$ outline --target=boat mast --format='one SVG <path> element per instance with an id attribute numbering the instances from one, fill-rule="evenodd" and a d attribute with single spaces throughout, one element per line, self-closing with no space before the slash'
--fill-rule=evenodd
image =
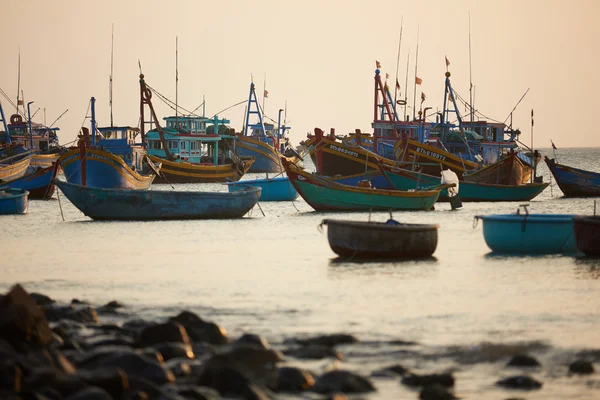
<path id="1" fill-rule="evenodd" d="M 21 66 L 21 62 L 20 47 L 19 45 L 18 62 L 18 82 L 17 95 L 16 110 L 16 114 L 20 113 L 19 112 L 19 108 L 20 102 L 19 98 L 20 92 L 20 86 Z"/>
<path id="2" fill-rule="evenodd" d="M 407 110 L 407 106 L 408 82 L 409 69 L 410 53 L 410 47 L 408 50 L 407 63 L 406 74 L 405 87 L 404 106 L 403 116 L 403 120 L 406 118 L 407 114 L 406 115 Z"/>
<path id="3" fill-rule="evenodd" d="M 110 119 L 111 129 L 114 125 L 113 124 L 113 68 L 114 62 L 113 64 L 114 58 L 113 60 L 114 50 L 114 23 L 112 24 L 111 45 L 111 69 L 109 81 L 109 97 Z"/>
<path id="4" fill-rule="evenodd" d="M 176 111 L 175 118 L 175 122 L 176 128 L 178 125 L 177 121 L 178 119 L 178 36 L 176 36 L 176 69 L 175 74 L 176 92 L 175 111 Z"/>
<path id="5" fill-rule="evenodd" d="M 416 85 L 417 87 L 416 81 L 418 74 L 418 60 L 419 40 L 419 28 L 418 26 L 417 41 L 416 55 L 415 66 L 415 78 L 413 96 L 413 120 L 417 119 L 416 118 L 415 111 L 416 113 Z"/>
<path id="6" fill-rule="evenodd" d="M 472 127 L 473 119 L 473 115 L 474 111 L 473 106 L 473 95 L 472 72 L 471 51 L 471 24 L 470 11 L 469 13 L 469 31 L 468 29 L 469 35 L 469 72 L 470 86 L 469 90 L 470 96 L 470 119 L 471 125 Z"/>
<path id="7" fill-rule="evenodd" d="M 144 104 L 148 105 L 151 113 L 151 119 L 150 124 L 153 121 L 159 134 L 160 139 L 167 159 L 170 160 L 171 158 L 171 154 L 168 148 L 167 144 L 162 127 L 160 125 L 151 101 L 152 92 L 145 84 L 144 76 L 140 71 L 140 81 L 140 123 L 142 142 L 145 143 L 145 133 Z M 140 69 L 141 72 L 141 66 Z"/>
<path id="8" fill-rule="evenodd" d="M 394 105 L 394 109 L 396 109 L 397 103 L 397 89 L 396 84 L 398 81 L 399 63 L 400 57 L 401 45 L 403 26 L 403 15 L 401 18 L 401 26 L 399 38 L 399 42 L 397 56 L 397 61 L 396 72 L 395 81 L 394 85 L 395 85 Z"/>

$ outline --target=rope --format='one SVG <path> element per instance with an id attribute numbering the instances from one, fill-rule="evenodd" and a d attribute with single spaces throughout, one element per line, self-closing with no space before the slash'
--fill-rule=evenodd
<path id="1" fill-rule="evenodd" d="M 60 212 L 61 210 L 61 216 L 64 223 L 65 220 L 64 215 L 61 203 L 60 196 L 60 190 L 61 189 L 57 188 L 57 196 L 59 204 Z"/>

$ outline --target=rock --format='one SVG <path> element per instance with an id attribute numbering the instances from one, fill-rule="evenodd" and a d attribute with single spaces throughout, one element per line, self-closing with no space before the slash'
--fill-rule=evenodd
<path id="1" fill-rule="evenodd" d="M 408 386 L 427 386 L 437 384 L 447 387 L 451 387 L 454 386 L 454 378 L 451 373 L 430 374 L 420 375 L 411 373 L 404 376 L 401 382 Z"/>
<path id="2" fill-rule="evenodd" d="M 106 309 L 113 309 L 124 308 L 125 306 L 117 301 L 116 300 L 112 300 L 104 305 L 102 307 Z"/>
<path id="3" fill-rule="evenodd" d="M 141 332 L 146 328 L 156 325 L 152 322 L 140 319 L 134 319 L 126 322 L 122 325 L 122 329 L 126 332 L 133 337 L 138 337 Z"/>
<path id="4" fill-rule="evenodd" d="M 76 305 L 86 305 L 90 303 L 84 300 L 83 301 L 76 298 L 75 298 L 71 300 L 71 304 Z"/>
<path id="5" fill-rule="evenodd" d="M 327 346 L 318 344 L 311 344 L 313 345 L 302 346 L 304 347 L 286 349 L 284 354 L 300 359 L 321 359 L 330 357 L 335 358 L 340 360 L 343 358 L 343 354 L 337 351 L 332 347 Z"/>
<path id="6" fill-rule="evenodd" d="M 169 322 L 165 323 L 150 326 L 142 330 L 136 344 L 139 347 L 148 347 L 156 344 L 160 344 L 166 342 L 178 342 L 189 346 L 190 342 L 185 328 L 182 324 L 175 322 Z"/>
<path id="7" fill-rule="evenodd" d="M 419 395 L 419 400 L 454 400 L 458 398 L 450 391 L 445 386 L 438 384 L 434 384 L 432 385 L 428 385 L 423 387 Z"/>
<path id="8" fill-rule="evenodd" d="M 221 398 L 218 391 L 212 388 L 208 387 L 190 386 L 185 387 L 180 387 L 175 390 L 181 396 L 187 399 L 192 400 L 218 400 Z"/>
<path id="9" fill-rule="evenodd" d="M 507 388 L 516 389 L 530 390 L 539 389 L 542 387 L 542 383 L 528 376 L 513 376 L 497 381 L 495 385 Z"/>
<path id="10" fill-rule="evenodd" d="M 43 312 L 37 305 L 34 300 L 21 286 L 17 284 L 0 300 L 0 338 L 8 341 L 13 348 L 18 351 L 25 351 L 30 348 L 39 349 L 49 346 L 53 339 L 52 333 Z"/>
<path id="11" fill-rule="evenodd" d="M 29 372 L 22 380 L 22 388 L 31 391 L 36 391 L 48 387 L 57 390 L 61 395 L 73 393 L 77 392 L 85 387 L 85 383 L 75 375 L 69 375 L 54 368 L 48 367 L 38 367 Z"/>
<path id="12" fill-rule="evenodd" d="M 66 398 L 66 400 L 112 400 L 113 398 L 108 392 L 101 388 L 94 386 L 89 386 L 73 394 Z"/>
<path id="13" fill-rule="evenodd" d="M 163 343 L 156 344 L 152 346 L 152 347 L 162 354 L 164 360 L 169 360 L 175 358 L 183 358 L 194 359 L 194 353 L 191 346 L 182 343 L 176 342 L 165 342 Z"/>
<path id="14" fill-rule="evenodd" d="M 375 391 L 375 387 L 373 385 L 368 379 L 349 371 L 341 370 L 332 370 L 318 377 L 313 388 L 314 391 L 321 394 L 331 394 L 340 392 L 345 393 L 365 393 Z"/>
<path id="15" fill-rule="evenodd" d="M 65 306 L 49 305 L 44 307 L 45 314 L 49 321 L 56 322 L 63 320 L 69 320 L 85 324 L 88 323 L 99 323 L 99 318 L 95 309 L 88 305 L 80 306 L 73 304 Z"/>
<path id="16" fill-rule="evenodd" d="M 267 340 L 263 337 L 259 335 L 253 334 L 248 334 L 246 333 L 239 338 L 234 342 L 234 346 L 239 344 L 244 345 L 249 344 L 257 346 L 264 349 L 269 349 L 270 346 Z"/>
<path id="17" fill-rule="evenodd" d="M 92 369 L 105 368 L 117 368 L 121 369 L 130 377 L 137 376 L 158 384 L 168 383 L 172 383 L 175 379 L 172 372 L 166 370 L 157 362 L 132 352 L 122 352 L 118 353 L 108 354 L 104 357 L 98 359 L 92 363 L 84 364 L 82 368 Z"/>
<path id="18" fill-rule="evenodd" d="M 399 364 L 395 364 L 381 369 L 373 372 L 371 376 L 379 376 L 386 377 L 403 376 L 410 371 L 409 370 L 409 369 Z"/>
<path id="19" fill-rule="evenodd" d="M 133 347 L 134 343 L 132 339 L 123 336 L 105 335 L 97 335 L 99 336 L 94 336 L 84 342 L 84 346 L 88 348 L 98 347 L 105 346 L 118 346 Z"/>
<path id="20" fill-rule="evenodd" d="M 63 355 L 61 351 L 54 349 L 49 350 L 31 351 L 20 356 L 18 360 L 18 365 L 23 369 L 24 375 L 38 368 L 46 368 L 70 375 L 75 372 L 75 366 Z"/>
<path id="21" fill-rule="evenodd" d="M 308 371 L 293 367 L 280 367 L 278 371 L 276 390 L 286 392 L 297 392 L 309 390 L 314 386 L 315 382 L 313 375 Z"/>
<path id="22" fill-rule="evenodd" d="M 516 367 L 538 367 L 541 365 L 540 364 L 535 358 L 525 354 L 520 354 L 512 357 L 510 361 L 508 362 L 507 366 Z"/>
<path id="23" fill-rule="evenodd" d="M 575 374 L 590 374 L 594 373 L 594 368 L 592 363 L 588 361 L 582 360 L 577 360 L 575 361 L 569 365 L 569 372 Z"/>
<path id="24" fill-rule="evenodd" d="M 215 367 L 217 368 L 207 367 L 198 378 L 196 383 L 199 385 L 211 387 L 219 392 L 221 396 L 230 397 L 244 396 L 249 390 L 250 380 L 243 374 L 235 368 L 227 367 Z"/>
<path id="25" fill-rule="evenodd" d="M 194 313 L 187 311 L 183 311 L 175 317 L 170 318 L 169 321 L 177 322 L 183 325 L 187 331 L 193 342 L 205 342 L 218 345 L 223 344 L 227 344 L 228 342 L 227 332 L 223 328 L 212 322 L 208 322 L 203 320 Z"/>
<path id="26" fill-rule="evenodd" d="M 55 300 L 52 299 L 48 296 L 38 293 L 34 292 L 29 294 L 38 306 L 43 306 L 55 303 Z"/>
<path id="27" fill-rule="evenodd" d="M 322 335 L 304 339 L 296 339 L 295 342 L 299 344 L 306 345 L 320 345 L 332 347 L 338 345 L 358 343 L 358 339 L 352 335 L 348 334 L 331 334 L 329 335 Z"/>
<path id="28" fill-rule="evenodd" d="M 124 394 L 129 388 L 129 378 L 125 371 L 119 368 L 105 368 L 103 369 L 83 370 L 81 369 L 77 371 L 76 376 L 90 386 L 94 386 L 104 389 L 113 399 L 122 399 Z"/>
<path id="29" fill-rule="evenodd" d="M 185 358 L 173 358 L 165 363 L 165 368 L 173 373 L 176 378 L 188 376 L 192 373 L 192 367 L 190 364 L 189 359 Z"/>

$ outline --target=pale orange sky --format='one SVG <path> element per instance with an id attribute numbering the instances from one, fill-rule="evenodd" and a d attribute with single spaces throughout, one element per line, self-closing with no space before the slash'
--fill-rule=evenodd
<path id="1" fill-rule="evenodd" d="M 371 132 L 375 59 L 382 63 L 382 72 L 395 77 L 400 20 L 404 19 L 399 79 L 404 91 L 407 56 L 410 48 L 409 99 L 413 98 L 414 67 L 418 29 L 420 33 L 418 73 L 427 97 L 426 106 L 442 108 L 445 56 L 450 60 L 453 86 L 463 97 L 468 98 L 469 74 L 468 20 L 471 13 L 472 72 L 476 108 L 491 118 L 503 121 L 529 87 L 530 91 L 513 115 L 514 126 L 522 130 L 521 142 L 530 143 L 530 112 L 535 111 L 534 146 L 549 147 L 551 138 L 558 147 L 600 146 L 600 139 L 593 122 L 598 110 L 599 77 L 600 1 L 589 0 L 491 1 L 486 0 L 422 1 L 229 1 L 62 1 L 2 0 L 3 61 L 0 65 L 0 87 L 16 101 L 19 47 L 21 54 L 21 85 L 26 101 L 34 101 L 32 112 L 42 107 L 34 119 L 42 123 L 44 107 L 48 125 L 66 109 L 70 109 L 59 121 L 61 144 L 74 139 L 84 119 L 90 96 L 97 97 L 97 121 L 101 126 L 110 124 L 108 103 L 112 26 L 114 22 L 114 120 L 116 125 L 137 125 L 139 112 L 138 58 L 149 85 L 175 101 L 175 37 L 179 37 L 179 104 L 188 109 L 197 108 L 205 94 L 208 116 L 246 99 L 252 73 L 261 98 L 266 73 L 268 96 L 265 113 L 274 119 L 287 100 L 291 139 L 295 145 L 316 127 L 344 134 L 358 128 Z M 241 130 L 244 108 L 243 104 L 219 116 L 229 118 L 233 127 Z M 159 117 L 173 112 L 154 98 Z M 7 118 L 14 110 L 4 98 L 0 98 Z"/>

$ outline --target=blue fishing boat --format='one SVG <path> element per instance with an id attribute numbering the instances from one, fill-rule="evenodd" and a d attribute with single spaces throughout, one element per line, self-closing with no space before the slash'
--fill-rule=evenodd
<path id="1" fill-rule="evenodd" d="M 25 189 L 5 188 L 0 190 L 0 215 L 21 214 L 26 213 L 28 206 L 28 193 Z"/>
<path id="2" fill-rule="evenodd" d="M 560 164 L 554 159 L 549 159 L 546 155 L 544 159 L 558 185 L 565 197 L 596 197 L 600 196 L 600 173 L 579 169 Z"/>
<path id="3" fill-rule="evenodd" d="M 576 243 L 575 245 L 573 214 L 528 214 L 527 205 L 523 205 L 524 213 L 519 210 L 514 214 L 497 214 L 481 216 L 475 216 L 475 220 L 483 220 L 483 231 L 485 242 L 494 253 L 505 254 L 546 254 L 577 253 Z"/>
<path id="4" fill-rule="evenodd" d="M 259 187 L 262 189 L 259 201 L 263 202 L 282 201 L 293 201 L 298 197 L 298 193 L 291 183 L 288 177 L 283 177 L 267 178 L 269 177 L 252 180 L 244 180 L 237 182 L 233 182 L 227 183 L 229 193 L 230 192 L 245 190 L 249 187 Z"/>
<path id="5" fill-rule="evenodd" d="M 88 129 L 84 127 L 80 136 L 77 147 L 73 148 L 61 155 L 57 161 L 60 165 L 68 182 L 85 186 L 104 188 L 147 189 L 152 183 L 160 168 L 160 164 L 155 164 L 149 160 L 143 143 L 135 143 L 140 130 L 130 127 L 108 128 L 103 132 L 106 136 L 97 133 L 95 117 L 95 98 L 91 97 L 91 136 Z"/>
<path id="6" fill-rule="evenodd" d="M 53 180 L 57 176 L 59 168 L 58 164 L 56 163 L 46 168 L 30 166 L 26 174 L 20 177 L 7 182 L 0 182 L 0 189 L 9 188 L 22 189 L 27 190 L 29 194 L 28 197 L 32 199 L 48 199 L 52 197 L 55 191 L 55 187 Z"/>
<path id="7" fill-rule="evenodd" d="M 257 99 L 254 82 L 251 81 L 245 122 L 243 131 L 238 138 L 236 145 L 237 152 L 241 156 L 253 157 L 255 161 L 249 169 L 250 172 L 283 172 L 283 167 L 280 160 L 283 156 L 289 161 L 296 163 L 300 161 L 301 157 L 289 144 L 289 139 L 286 132 L 291 128 L 281 123 L 281 112 L 284 110 L 279 110 L 277 128 L 272 124 L 266 123 Z"/>
<path id="8" fill-rule="evenodd" d="M 179 219 L 218 219 L 241 218 L 253 208 L 259 199 L 262 188 L 254 187 L 232 193 L 221 192 L 177 191 L 137 190 L 97 188 L 73 184 L 59 180 L 55 180 L 56 185 L 75 206 L 88 217 L 97 220 L 156 220 Z"/>
<path id="9" fill-rule="evenodd" d="M 462 181 L 459 184 L 459 194 L 461 201 L 468 202 L 488 202 L 511 201 L 528 201 L 534 198 L 542 192 L 549 184 L 548 182 L 544 183 L 532 183 L 516 185 L 504 185 L 477 183 Z M 423 189 L 430 187 L 440 185 L 440 177 L 438 177 L 402 168 L 394 168 L 384 165 L 380 165 L 381 171 L 395 189 L 402 190 L 409 190 L 418 188 Z M 439 201 L 449 201 L 449 196 L 445 188 L 440 195 Z"/>

